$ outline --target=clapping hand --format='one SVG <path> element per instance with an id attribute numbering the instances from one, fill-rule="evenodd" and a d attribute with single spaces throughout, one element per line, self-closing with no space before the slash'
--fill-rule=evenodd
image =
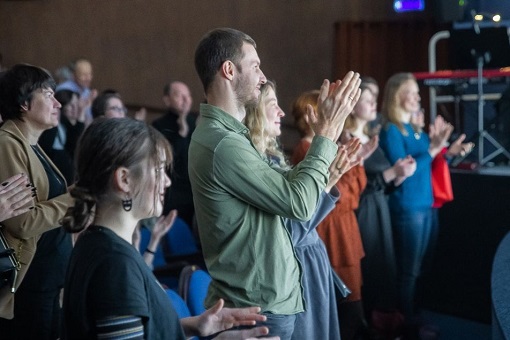
<path id="1" fill-rule="evenodd" d="M 445 121 L 441 116 L 438 116 L 434 122 L 434 123 L 430 125 L 429 132 L 430 143 L 429 152 L 433 158 L 436 156 L 446 144 L 450 136 L 453 131 L 453 126 Z"/>
<path id="2" fill-rule="evenodd" d="M 397 161 L 394 166 L 396 171 L 396 175 L 399 177 L 404 177 L 406 178 L 412 176 L 416 170 L 417 165 L 415 160 L 412 156 L 408 155 L 406 158 L 397 160 Z"/>
<path id="3" fill-rule="evenodd" d="M 19 174 L 9 178 L 0 185 L 0 222 L 27 212 L 34 207 L 33 204 L 33 195 L 35 195 L 35 189 L 29 182 L 28 177 L 24 174 Z"/>
<path id="4" fill-rule="evenodd" d="M 338 140 L 340 134 L 343 129 L 346 117 L 351 113 L 361 94 L 359 87 L 360 83 L 359 74 L 349 71 L 343 79 L 330 84 L 329 80 L 324 80 L 320 90 L 317 106 L 317 112 L 314 111 L 311 105 L 307 105 L 307 112 L 305 119 L 308 124 L 316 135 L 322 136 L 334 141 Z"/>
<path id="5" fill-rule="evenodd" d="M 152 230 L 151 236 L 159 240 L 170 230 L 174 223 L 177 216 L 177 209 L 176 211 L 175 209 L 170 211 L 168 215 L 165 216 L 163 215 L 158 218 Z"/>
<path id="6" fill-rule="evenodd" d="M 465 141 L 466 136 L 465 134 L 461 134 L 450 146 L 447 151 L 447 155 L 451 157 L 459 156 L 463 157 L 470 153 L 473 149 L 475 145 L 474 143 L 463 143 L 464 139 Z"/>
<path id="7" fill-rule="evenodd" d="M 336 184 L 343 174 L 347 172 L 353 167 L 359 164 L 359 159 L 357 155 L 362 147 L 362 145 L 359 138 L 352 138 L 347 141 L 345 145 L 339 143 L 339 148 L 336 156 L 329 168 L 329 179 L 327 184 L 325 188 L 325 192 L 329 193 L 330 191 Z"/>

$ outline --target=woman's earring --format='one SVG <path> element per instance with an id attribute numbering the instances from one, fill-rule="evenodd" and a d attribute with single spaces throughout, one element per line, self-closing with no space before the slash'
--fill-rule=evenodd
<path id="1" fill-rule="evenodd" d="M 126 199 L 122 200 L 122 205 L 124 210 L 128 212 L 129 211 L 131 211 L 132 207 L 132 200 L 133 199 L 129 198 L 128 194 L 126 194 Z"/>

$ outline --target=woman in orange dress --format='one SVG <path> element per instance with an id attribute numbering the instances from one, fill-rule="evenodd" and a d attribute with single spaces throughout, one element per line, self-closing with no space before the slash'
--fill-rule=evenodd
<path id="1" fill-rule="evenodd" d="M 361 300 L 361 291 L 362 279 L 360 263 L 364 253 L 358 223 L 354 212 L 358 207 L 360 195 L 366 185 L 367 180 L 363 166 L 359 163 L 343 175 L 336 185 L 341 195 L 335 207 L 318 226 L 317 230 L 327 249 L 331 264 L 336 273 L 342 278 L 351 291 L 350 295 L 338 304 L 341 334 L 342 339 L 353 339 L 358 334 L 366 329 L 366 325 Z M 291 161 L 296 164 L 303 159 L 310 145 L 310 141 L 313 137 L 313 133 L 304 120 L 307 105 L 311 105 L 315 110 L 319 91 L 312 91 L 302 94 L 294 103 L 292 111 L 296 124 L 302 135 L 302 139 L 295 148 Z M 367 157 L 372 145 L 370 145 L 360 152 L 359 158 Z M 346 129 L 348 124 L 346 120 Z"/>

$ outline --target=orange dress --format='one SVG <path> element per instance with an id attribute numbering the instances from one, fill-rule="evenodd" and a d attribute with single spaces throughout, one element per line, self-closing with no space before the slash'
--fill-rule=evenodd
<path id="1" fill-rule="evenodd" d="M 358 207 L 360 195 L 364 189 L 367 181 L 365 172 L 363 166 L 356 166 L 343 175 L 337 184 L 337 187 L 341 195 L 335 207 L 318 226 L 317 230 L 321 238 L 324 242 L 326 246 L 331 264 L 336 273 L 341 277 L 352 292 L 347 299 L 350 301 L 356 301 L 361 299 L 361 287 L 362 283 L 361 268 L 360 262 L 364 254 L 358 223 L 354 212 Z M 311 143 L 302 140 L 296 147 L 292 159 L 294 165 L 304 158 Z"/>

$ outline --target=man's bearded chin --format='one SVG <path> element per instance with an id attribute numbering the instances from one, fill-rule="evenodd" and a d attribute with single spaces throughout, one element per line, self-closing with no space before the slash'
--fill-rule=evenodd
<path id="1" fill-rule="evenodd" d="M 245 105 L 246 110 L 255 109 L 257 108 L 259 99 L 257 98 L 258 99 L 253 99 L 247 102 Z"/>

